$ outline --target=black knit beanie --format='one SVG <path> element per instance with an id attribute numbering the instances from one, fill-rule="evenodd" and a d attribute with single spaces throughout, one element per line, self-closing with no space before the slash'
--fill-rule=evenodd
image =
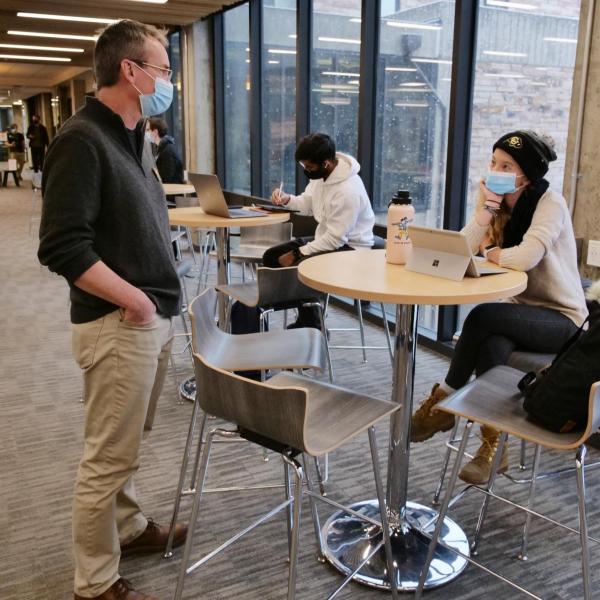
<path id="1" fill-rule="evenodd" d="M 519 130 L 505 134 L 499 138 L 493 146 L 493 150 L 499 148 L 509 154 L 519 165 L 529 180 L 533 183 L 537 182 L 542 179 L 548 170 L 549 162 L 556 160 L 557 157 L 551 140 L 543 137 L 531 130 Z"/>

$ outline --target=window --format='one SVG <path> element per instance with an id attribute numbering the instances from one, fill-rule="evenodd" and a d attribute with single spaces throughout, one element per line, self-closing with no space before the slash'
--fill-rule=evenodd
<path id="1" fill-rule="evenodd" d="M 180 36 L 180 32 L 175 32 L 169 36 L 169 44 L 168 51 L 170 66 L 173 71 L 172 81 L 174 88 L 173 100 L 170 109 L 165 113 L 165 117 L 170 135 L 174 138 L 178 153 L 183 159 L 185 165 L 184 148 L 183 117 L 183 107 L 182 70 Z"/>
<path id="2" fill-rule="evenodd" d="M 416 213 L 416 224 L 434 227 L 443 227 L 443 215 L 450 92 L 454 19 L 454 2 L 432 3 L 428 0 L 415 0 L 405 4 L 411 8 L 386 13 L 382 4 L 378 77 L 377 110 L 378 114 L 375 149 L 375 164 L 373 210 L 381 216 L 377 220 L 384 222 L 388 203 L 398 189 L 410 191 Z M 419 324 L 434 332 L 437 327 L 437 307 L 427 306 L 420 311 Z"/>
<path id="3" fill-rule="evenodd" d="M 225 182 L 221 182 L 227 190 L 242 193 L 250 193 L 250 133 L 249 112 L 250 108 L 249 45 L 249 9 L 247 3 L 224 12 L 224 88 L 225 140 Z"/>
<path id="4" fill-rule="evenodd" d="M 283 189 L 293 193 L 295 189 L 295 165 L 294 156 L 296 141 L 296 0 L 263 0 L 263 71 L 262 94 L 263 162 L 265 169 L 262 196 L 269 197 L 273 189 L 283 184 Z"/>
<path id="5" fill-rule="evenodd" d="M 503 134 L 516 129 L 531 129 L 549 134 L 555 140 L 558 159 L 551 163 L 547 177 L 552 188 L 561 193 L 563 185 L 571 96 L 576 54 L 581 0 L 530 0 L 519 4 L 519 8 L 508 8 L 505 4 L 492 0 L 481 0 L 478 28 L 478 41 L 470 151 L 469 186 L 470 192 L 466 207 L 465 220 L 469 219 L 475 206 L 479 181 L 488 169 L 493 143 Z M 460 312 L 460 327 L 472 306 L 462 306 Z"/>
<path id="6" fill-rule="evenodd" d="M 315 0 L 313 22 L 313 54 L 311 84 L 311 132 L 325 132 L 335 140 L 338 151 L 350 154 L 356 157 L 357 149 L 359 86 L 360 82 L 361 0 L 340 0 L 333 2 L 322 0 Z"/>

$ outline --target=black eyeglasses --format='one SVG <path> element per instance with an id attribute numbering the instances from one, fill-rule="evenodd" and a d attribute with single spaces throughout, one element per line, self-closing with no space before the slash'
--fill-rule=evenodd
<path id="1" fill-rule="evenodd" d="M 141 65 L 153 68 L 158 70 L 162 72 L 170 82 L 172 80 L 173 70 L 168 68 L 163 67 L 142 61 L 133 59 L 128 59 L 137 64 L 141 66 Z"/>

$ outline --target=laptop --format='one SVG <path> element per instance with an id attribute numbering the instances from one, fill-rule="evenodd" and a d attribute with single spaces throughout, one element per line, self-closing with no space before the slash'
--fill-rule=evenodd
<path id="1" fill-rule="evenodd" d="M 466 236 L 461 232 L 439 229 L 432 229 L 410 225 L 408 229 L 413 248 L 412 254 L 406 265 L 407 270 L 459 281 L 465 277 L 477 277 L 508 272 L 505 268 L 483 267 L 478 264 L 472 253 Z"/>
<path id="2" fill-rule="evenodd" d="M 229 208 L 226 201 L 217 176 L 212 174 L 208 174 L 188 173 L 189 179 L 195 189 L 200 206 L 206 214 L 227 218 L 237 219 L 238 218 L 251 218 L 268 216 L 263 212 L 239 208 Z"/>

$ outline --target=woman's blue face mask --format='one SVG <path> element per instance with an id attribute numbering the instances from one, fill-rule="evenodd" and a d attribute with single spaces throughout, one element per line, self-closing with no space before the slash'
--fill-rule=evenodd
<path id="1" fill-rule="evenodd" d="M 503 195 L 513 193 L 519 191 L 523 186 L 517 187 L 516 182 L 518 176 L 514 173 L 490 171 L 488 171 L 485 177 L 485 186 L 492 192 L 498 195 Z"/>

